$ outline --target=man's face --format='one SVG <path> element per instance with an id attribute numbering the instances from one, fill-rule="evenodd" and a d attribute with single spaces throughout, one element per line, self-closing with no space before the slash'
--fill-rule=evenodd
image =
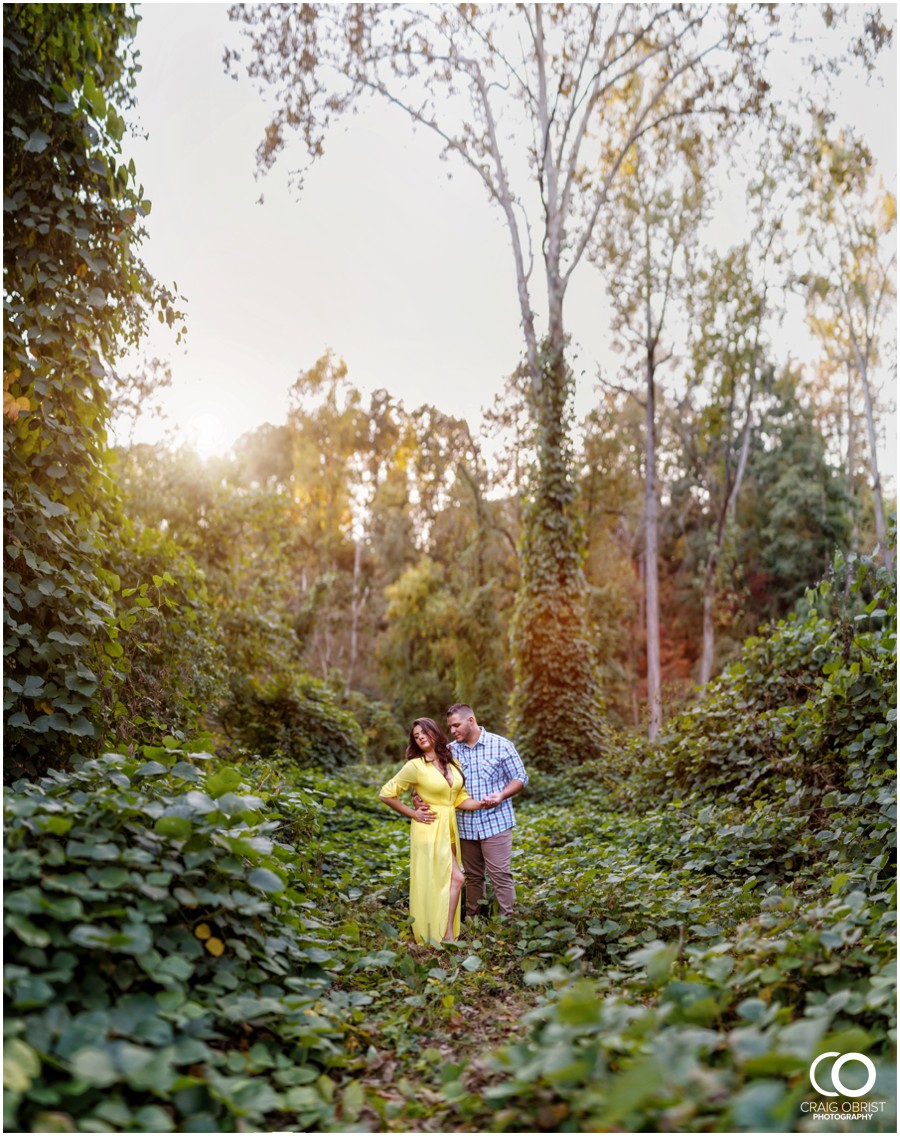
<path id="1" fill-rule="evenodd" d="M 476 729 L 476 723 L 473 716 L 463 717 L 458 713 L 449 715 L 447 720 L 448 728 L 454 740 L 466 744 L 473 740 Z"/>

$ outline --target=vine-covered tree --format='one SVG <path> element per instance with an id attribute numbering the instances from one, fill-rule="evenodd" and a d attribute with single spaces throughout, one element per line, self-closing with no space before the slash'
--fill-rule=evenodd
<path id="1" fill-rule="evenodd" d="M 101 690 L 122 681 L 123 629 L 116 617 L 115 596 L 120 584 L 110 557 L 109 481 L 105 458 L 108 397 L 118 358 L 138 342 L 153 310 L 170 325 L 179 318 L 169 293 L 153 281 L 138 256 L 148 206 L 132 164 L 122 161 L 123 108 L 129 104 L 136 64 L 130 47 L 138 20 L 123 5 L 11 4 L 4 6 L 4 455 L 5 681 L 8 769 L 29 768 L 87 746 L 98 736 Z"/>
<path id="2" fill-rule="evenodd" d="M 525 345 L 525 370 L 530 386 L 530 407 L 541 437 L 533 506 L 526 517 L 521 599 L 513 645 L 517 678 L 515 724 L 542 722 L 541 731 L 562 754 L 596 752 L 597 738 L 586 744 L 578 725 L 603 715 L 589 636 L 572 643 L 559 631 L 585 627 L 585 597 L 579 528 L 571 517 L 572 499 L 560 486 L 572 480 L 567 415 L 571 387 L 563 309 L 569 285 L 590 244 L 598 216 L 632 146 L 670 118 L 710 112 L 721 116 L 758 107 L 767 89 L 756 69 L 765 49 L 766 19 L 736 6 L 536 5 L 527 6 L 413 5 L 243 5 L 231 10 L 251 37 L 250 75 L 275 93 L 275 112 L 258 154 L 261 166 L 270 168 L 292 132 L 300 133 L 311 160 L 322 156 L 329 123 L 369 93 L 388 102 L 438 138 L 444 156 L 461 160 L 481 183 L 490 201 L 500 210 L 508 230 Z M 540 751 L 523 742 L 525 757 L 536 758 Z M 544 272 L 535 274 L 535 250 L 539 250 Z M 236 70 L 240 56 L 229 53 L 227 63 Z"/>

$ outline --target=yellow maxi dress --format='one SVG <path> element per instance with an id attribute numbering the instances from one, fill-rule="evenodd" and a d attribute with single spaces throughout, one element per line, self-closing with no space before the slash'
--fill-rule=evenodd
<path id="1" fill-rule="evenodd" d="M 455 851 L 460 864 L 459 843 L 455 806 L 469 798 L 459 771 L 451 766 L 452 788 L 435 763 L 416 758 L 408 761 L 397 774 L 382 787 L 379 793 L 381 797 L 399 797 L 405 789 L 414 788 L 437 816 L 432 823 L 410 822 L 410 841 L 411 845 L 409 910 L 413 920 L 412 928 L 416 943 L 443 940 L 448 924 L 451 875 L 451 846 Z M 460 916 L 458 905 L 454 920 L 454 936 L 459 936 Z"/>

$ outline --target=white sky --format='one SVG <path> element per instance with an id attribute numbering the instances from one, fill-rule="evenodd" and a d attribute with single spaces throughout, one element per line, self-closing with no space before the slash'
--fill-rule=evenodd
<path id="1" fill-rule="evenodd" d="M 437 159 L 437 144 L 424 131 L 414 132 L 401 112 L 370 103 L 366 112 L 336 120 L 299 196 L 287 188 L 288 161 L 280 161 L 267 176 L 255 177 L 255 152 L 268 119 L 261 96 L 246 76 L 236 83 L 223 72 L 223 46 L 239 38 L 223 4 L 142 4 L 137 43 L 143 68 L 137 90 L 139 126 L 150 136 L 127 143 L 152 206 L 143 256 L 160 281 L 175 282 L 187 301 L 188 343 L 177 349 L 172 335 L 153 335 L 147 352 L 170 360 L 174 384 L 164 399 L 165 419 L 142 421 L 137 436 L 152 441 L 173 429 L 206 454 L 226 449 L 243 433 L 266 421 L 284 421 L 290 384 L 328 348 L 347 361 L 352 382 L 365 392 L 383 386 L 412 408 L 426 401 L 476 423 L 522 355 L 522 339 L 511 254 L 503 223 L 469 170 Z M 607 362 L 608 325 L 599 273 L 585 262 L 575 276 L 567 300 L 567 321 L 577 352 L 579 414 L 591 405 L 597 362 Z M 896 48 L 882 62 L 885 85 L 848 85 L 840 108 L 873 146 L 890 186 L 896 188 Z M 896 460 L 892 438 L 884 458 L 890 471 Z"/>

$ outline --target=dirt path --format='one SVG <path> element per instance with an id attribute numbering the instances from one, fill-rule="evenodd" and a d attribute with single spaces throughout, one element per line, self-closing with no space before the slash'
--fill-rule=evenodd
<path id="1" fill-rule="evenodd" d="M 522 1017 L 536 1005 L 536 995 L 513 988 L 466 1004 L 458 1004 L 439 1022 L 420 1021 L 409 1025 L 416 1038 L 415 1052 L 399 1056 L 390 1047 L 380 1051 L 360 1080 L 366 1092 L 366 1103 L 358 1120 L 372 1131 L 462 1132 L 483 1130 L 484 1112 L 482 1105 L 484 1089 L 503 1080 L 490 1066 L 489 1054 L 524 1037 L 529 1030 Z"/>

